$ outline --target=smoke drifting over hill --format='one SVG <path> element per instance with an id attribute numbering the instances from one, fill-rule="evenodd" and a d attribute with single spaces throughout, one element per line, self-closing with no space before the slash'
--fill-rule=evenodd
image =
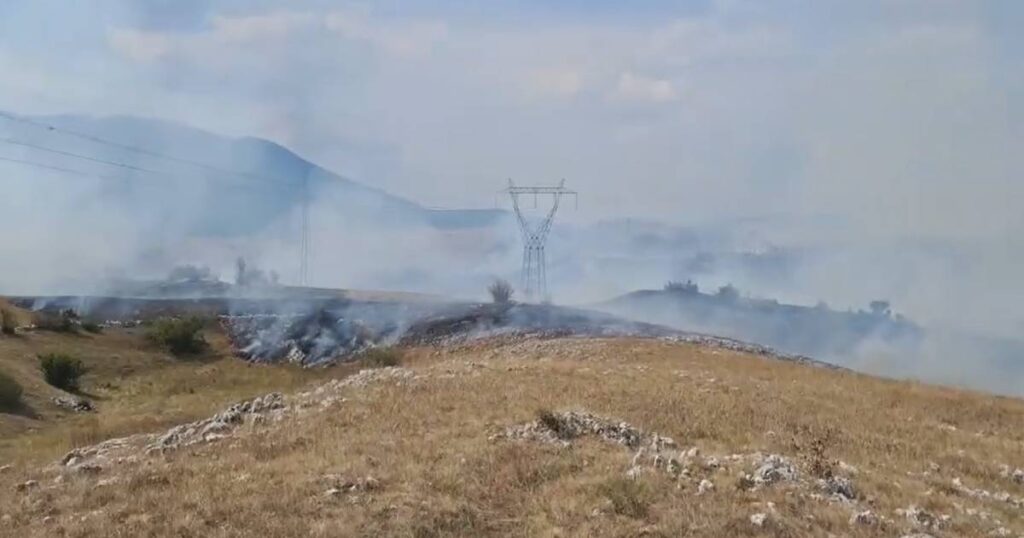
<path id="1" fill-rule="evenodd" d="M 517 278 L 519 239 L 502 214 L 489 211 L 438 213 L 426 207 L 490 208 L 504 177 L 549 184 L 564 176 L 581 195 L 580 211 L 560 213 L 549 248 L 551 287 L 561 302 L 591 303 L 674 279 L 696 278 L 704 288 L 732 283 L 753 295 L 808 306 L 822 300 L 839 311 L 882 298 L 927 329 L 1017 339 L 1024 328 L 1024 271 L 1022 154 L 1015 147 L 1024 136 L 1024 46 L 1016 30 L 1024 23 L 1024 7 L 1012 2 L 784 2 L 770 8 L 756 1 L 657 3 L 628 13 L 612 4 L 495 3 L 489 10 L 414 2 L 397 7 L 270 1 L 132 2 L 113 0 L 98 8 L 15 1 L 0 6 L 0 102 L 11 112 L 232 171 L 228 174 L 121 150 L 0 119 L 0 136 L 65 153 L 0 142 L 0 157 L 77 170 L 84 176 L 0 161 L 0 293 L 100 292 L 110 277 L 158 278 L 182 262 L 206 265 L 227 280 L 239 255 L 293 283 L 298 270 L 301 183 L 311 185 L 312 284 L 320 286 L 402 289 L 480 298 L 492 277 Z M 939 354 L 908 373 L 957 371 L 984 347 L 1001 361 L 1021 361 L 1013 346 L 938 346 Z M 860 353 L 867 365 L 894 362 L 868 345 Z M 64 38 L 44 47 L 38 27 Z M 61 113 L 95 114 L 100 117 L 41 117 Z M 96 160 L 160 171 L 155 174 Z"/>

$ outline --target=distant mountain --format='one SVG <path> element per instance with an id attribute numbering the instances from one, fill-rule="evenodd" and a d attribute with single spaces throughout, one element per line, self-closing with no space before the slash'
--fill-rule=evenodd
<path id="1" fill-rule="evenodd" d="M 346 219 L 391 225 L 426 225 L 441 228 L 479 227 L 494 224 L 505 213 L 494 210 L 435 210 L 341 176 L 303 158 L 279 144 L 259 138 L 232 138 L 166 121 L 125 116 L 103 117 L 65 115 L 23 118 L 56 129 L 0 118 L 0 156 L 81 172 L 78 181 L 94 181 L 107 202 L 114 202 L 148 220 L 158 219 L 165 225 L 181 225 L 199 235 L 231 235 L 255 232 L 301 204 L 304 183 L 315 200 L 330 200 L 331 208 Z M 66 172 L 0 162 L 4 176 L 53 179 L 58 176 L 67 181 Z"/>
<path id="2" fill-rule="evenodd" d="M 901 316 L 892 314 L 884 302 L 873 303 L 873 311 L 835 311 L 823 305 L 813 307 L 785 304 L 773 300 L 743 298 L 733 287 L 724 287 L 715 294 L 700 293 L 693 284 L 674 284 L 670 289 L 636 291 L 594 306 L 595 309 L 637 320 L 740 338 L 770 346 L 788 352 L 841 362 L 866 343 L 876 341 L 892 345 L 915 346 L 923 336 L 923 329 Z"/>

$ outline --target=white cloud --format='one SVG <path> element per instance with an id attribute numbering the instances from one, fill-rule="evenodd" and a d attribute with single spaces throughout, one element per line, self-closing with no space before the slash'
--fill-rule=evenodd
<path id="1" fill-rule="evenodd" d="M 570 98 L 578 95 L 583 88 L 583 76 L 578 70 L 565 68 L 549 68 L 535 70 L 526 77 L 524 84 L 524 93 L 532 97 L 543 97 Z"/>
<path id="2" fill-rule="evenodd" d="M 617 101 L 648 103 L 667 103 L 677 99 L 677 92 L 674 84 L 670 80 L 646 77 L 627 71 L 620 75 L 616 85 L 610 95 L 611 99 Z"/>
<path id="3" fill-rule="evenodd" d="M 107 43 L 113 51 L 132 61 L 145 64 L 172 58 L 176 60 L 201 64 L 218 64 L 218 60 L 231 50 L 263 46 L 282 42 L 299 31 L 314 28 L 318 20 L 310 13 L 280 11 L 259 15 L 230 17 L 218 15 L 211 17 L 209 29 L 196 33 L 182 33 L 115 28 L 107 31 Z"/>
<path id="4" fill-rule="evenodd" d="M 160 33 L 148 32 L 131 29 L 114 29 L 108 32 L 108 43 L 115 52 L 133 61 L 141 63 L 148 63 L 159 60 L 169 54 L 175 47 L 175 41 L 169 36 Z"/>
<path id="5" fill-rule="evenodd" d="M 348 39 L 368 42 L 395 56 L 412 57 L 427 53 L 437 43 L 448 36 L 448 27 L 444 22 L 432 20 L 406 20 L 401 22 L 380 20 L 375 19 L 365 12 L 351 10 L 349 11 L 336 11 L 328 14 L 323 18 L 325 26 L 328 30 Z"/>
<path id="6" fill-rule="evenodd" d="M 313 26 L 318 20 L 312 13 L 279 11 L 266 14 L 236 17 L 230 17 L 218 15 L 211 18 L 211 33 L 220 41 L 232 43 L 245 43 L 285 38 L 296 31 Z"/>

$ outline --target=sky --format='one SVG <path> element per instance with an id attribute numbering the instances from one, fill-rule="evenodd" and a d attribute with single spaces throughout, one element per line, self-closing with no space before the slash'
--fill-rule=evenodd
<path id="1" fill-rule="evenodd" d="M 488 207 L 507 176 L 524 183 L 553 183 L 562 178 L 582 193 L 578 218 L 646 217 L 682 222 L 765 215 L 835 215 L 852 221 L 857 234 L 976 239 L 1011 235 L 1024 224 L 1021 151 L 1024 93 L 1024 5 L 1011 1 L 973 2 L 939 0 L 765 1 L 736 0 L 620 2 L 595 1 L 377 2 L 190 0 L 99 0 L 85 4 L 51 0 L 9 0 L 0 4 L 0 108 L 23 113 L 131 114 L 174 120 L 228 135 L 268 137 L 342 174 L 434 207 Z"/>
<path id="2" fill-rule="evenodd" d="M 553 184 L 562 179 L 580 193 L 578 210 L 561 212 L 558 219 L 583 223 L 624 217 L 702 225 L 739 220 L 791 223 L 770 241 L 801 248 L 827 245 L 835 254 L 800 271 L 798 297 L 770 289 L 752 291 L 773 296 L 854 306 L 876 297 L 888 297 L 917 320 L 1018 334 L 1024 327 L 1022 300 L 1024 192 L 1024 3 L 1012 0 L 977 2 L 946 0 L 720 0 L 612 2 L 603 0 L 546 2 L 536 0 L 360 2 L 313 0 L 97 0 L 87 3 L 58 0 L 0 1 L 0 110 L 25 114 L 126 114 L 170 120 L 226 135 L 267 137 L 345 176 L 434 208 L 488 208 L 509 177 L 521 184 Z M 927 253 L 931 247 L 965 257 L 959 266 Z"/>

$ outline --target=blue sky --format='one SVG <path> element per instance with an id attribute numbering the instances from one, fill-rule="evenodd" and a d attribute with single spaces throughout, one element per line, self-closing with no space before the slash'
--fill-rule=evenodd
<path id="1" fill-rule="evenodd" d="M 1020 212 L 1006 201 L 1024 196 L 1019 178 L 1024 50 L 1019 30 L 1024 8 L 1019 2 L 966 2 L 947 0 L 606 2 L 602 1 L 388 2 L 189 0 L 101 0 L 87 4 L 50 0 L 12 0 L 0 4 L 0 108 L 27 113 L 133 114 L 175 120 L 226 134 L 265 136 L 354 178 L 435 206 L 486 206 L 505 176 L 540 183 L 563 177 L 586 194 L 582 218 L 642 215 L 683 222 L 763 214 L 834 214 L 857 223 L 857 233 L 969 237 L 1008 234 L 1024 225 Z"/>

